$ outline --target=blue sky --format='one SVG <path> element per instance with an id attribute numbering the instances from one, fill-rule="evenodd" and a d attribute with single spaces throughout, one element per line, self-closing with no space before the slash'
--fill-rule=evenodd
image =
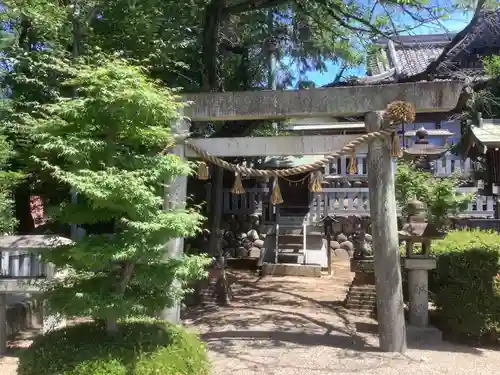
<path id="1" fill-rule="evenodd" d="M 413 30 L 412 31 L 411 35 L 434 34 L 452 32 L 457 32 L 463 29 L 469 22 L 471 17 L 471 13 L 457 12 L 441 22 L 442 26 L 434 25 L 429 25 L 421 26 Z M 307 74 L 307 79 L 315 82 L 318 87 L 332 82 L 339 69 L 338 65 L 329 62 L 327 72 L 319 73 L 321 72 L 311 72 Z M 366 72 L 364 66 L 359 66 L 361 67 L 350 69 L 345 75 L 365 76 Z"/>

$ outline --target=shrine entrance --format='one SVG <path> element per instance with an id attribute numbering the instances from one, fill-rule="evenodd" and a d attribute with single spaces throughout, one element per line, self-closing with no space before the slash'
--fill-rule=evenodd
<path id="1" fill-rule="evenodd" d="M 281 205 L 281 214 L 285 216 L 304 216 L 309 212 L 310 200 L 310 193 L 309 189 L 310 177 L 310 173 L 305 173 L 294 176 L 282 182 L 280 186 L 283 202 Z"/>
<path id="2" fill-rule="evenodd" d="M 199 179 L 207 179 L 207 163 L 234 173 L 234 183 L 231 194 L 241 196 L 241 201 L 249 201 L 241 178 L 255 177 L 262 181 L 273 181 L 273 189 L 269 192 L 271 207 L 275 206 L 277 214 L 286 204 L 289 209 L 305 203 L 302 197 L 308 197 L 308 184 L 303 184 L 304 196 L 297 187 L 293 191 L 286 181 L 307 173 L 314 174 L 311 193 L 321 192 L 322 169 L 341 157 L 347 156 L 356 161 L 356 153 L 367 149 L 368 189 L 372 222 L 371 229 L 374 251 L 374 267 L 378 302 L 377 315 L 381 334 L 379 338 L 381 350 L 402 352 L 406 346 L 400 257 L 397 224 L 397 210 L 394 189 L 393 158 L 401 155 L 397 130 L 401 124 L 415 122 L 415 112 L 446 112 L 455 108 L 464 86 L 462 81 L 434 81 L 396 84 L 337 87 L 292 91 L 284 90 L 186 94 L 181 100 L 192 103 L 183 113 L 193 121 L 273 120 L 294 117 L 364 117 L 366 133 L 361 135 L 318 135 L 189 139 L 190 126 L 186 118 L 178 122 L 172 130 L 177 141 L 175 148 L 171 151 L 179 156 L 199 159 Z M 288 263 L 280 266 L 278 260 L 262 263 L 271 271 L 281 269 L 284 273 L 288 267 L 297 270 L 318 270 L 321 277 L 321 266 L 309 256 L 309 227 L 304 223 L 301 232 L 281 233 L 282 229 L 295 224 L 290 216 L 286 218 L 287 223 L 279 222 L 286 217 L 276 214 L 268 227 L 271 231 L 260 244 L 265 248 L 281 249 L 280 238 L 292 238 L 302 234 L 302 243 L 293 242 L 288 245 L 298 259 L 298 266 L 290 267 Z M 224 158 L 283 156 L 289 155 L 320 155 L 320 160 L 284 169 L 262 170 L 228 162 Z M 185 204 L 187 196 L 187 177 L 179 177 L 168 185 L 165 196 L 166 208 Z M 183 238 L 168 242 L 169 257 L 179 257 L 183 251 Z M 180 307 L 178 303 L 173 307 L 165 309 L 162 316 L 170 321 L 178 321 Z M 325 204 L 315 204 L 319 217 L 323 216 Z M 214 205 L 222 207 L 222 188 Z M 213 236 L 219 235 L 221 231 L 214 231 Z M 350 165 L 349 169 L 355 170 L 356 165 Z M 284 193 L 280 189 L 291 189 Z"/>

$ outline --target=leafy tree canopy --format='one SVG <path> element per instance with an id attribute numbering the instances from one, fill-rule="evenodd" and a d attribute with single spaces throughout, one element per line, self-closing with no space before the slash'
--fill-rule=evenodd
<path id="1" fill-rule="evenodd" d="M 68 273 L 64 281 L 56 280 L 49 288 L 48 298 L 51 308 L 68 316 L 83 315 L 110 319 L 125 316 L 155 313 L 179 298 L 185 288 L 187 280 L 203 276 L 203 266 L 206 262 L 204 257 L 188 256 L 181 259 L 165 258 L 165 243 L 169 238 L 188 237 L 195 234 L 202 219 L 197 212 L 180 207 L 162 211 L 164 183 L 190 172 L 189 166 L 174 155 L 161 153 L 165 147 L 173 143 L 169 127 L 178 119 L 177 110 L 179 105 L 173 92 L 163 88 L 146 78 L 141 69 L 130 65 L 123 60 L 99 56 L 68 62 L 60 59 L 57 66 L 68 79 L 63 82 L 67 88 L 77 88 L 77 97 L 70 98 L 60 97 L 56 102 L 40 106 L 37 114 L 25 118 L 26 123 L 35 131 L 36 147 L 34 159 L 59 182 L 70 186 L 78 195 L 78 201 L 61 205 L 54 214 L 60 221 L 71 224 L 92 224 L 100 222 L 112 222 L 112 233 L 89 234 L 68 249 L 46 253 L 47 259 Z M 179 286 L 172 285 L 174 278 L 181 281 Z"/>

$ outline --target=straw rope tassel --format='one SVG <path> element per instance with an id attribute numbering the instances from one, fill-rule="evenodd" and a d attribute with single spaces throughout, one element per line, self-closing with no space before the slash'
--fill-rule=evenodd
<path id="1" fill-rule="evenodd" d="M 351 174 L 355 174 L 358 172 L 357 169 L 357 165 L 356 154 L 353 152 L 350 157 L 348 168 L 348 173 Z"/>
<path id="2" fill-rule="evenodd" d="M 273 189 L 271 197 L 271 203 L 274 205 L 280 204 L 284 202 L 282 196 L 279 185 L 279 181 L 277 177 L 276 176 Z"/>
<path id="3" fill-rule="evenodd" d="M 233 194 L 240 195 L 244 194 L 245 192 L 242 182 L 240 173 L 236 173 L 235 176 L 235 181 L 231 191 Z"/>
<path id="4" fill-rule="evenodd" d="M 396 131 L 392 135 L 392 145 L 391 156 L 394 158 L 398 158 L 402 156 L 402 150 L 400 144 L 399 137 Z"/>
<path id="5" fill-rule="evenodd" d="M 198 171 L 197 176 L 199 180 L 208 180 L 209 176 L 209 171 L 208 166 L 205 161 L 201 161 L 198 165 Z"/>
<path id="6" fill-rule="evenodd" d="M 311 192 L 316 193 L 322 192 L 322 188 L 321 184 L 322 180 L 322 176 L 320 171 L 314 171 L 316 172 L 311 172 L 310 176 L 311 178 L 311 183 L 310 188 Z"/>

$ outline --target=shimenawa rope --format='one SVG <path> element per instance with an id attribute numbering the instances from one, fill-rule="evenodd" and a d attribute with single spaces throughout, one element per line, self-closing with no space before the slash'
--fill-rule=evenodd
<path id="1" fill-rule="evenodd" d="M 333 152 L 322 159 L 316 162 L 287 169 L 277 170 L 267 170 L 250 168 L 230 163 L 218 157 L 212 155 L 195 145 L 186 141 L 185 144 L 188 147 L 203 159 L 217 166 L 241 175 L 259 177 L 286 177 L 313 171 L 321 168 L 326 164 L 330 163 L 335 160 L 338 156 L 349 154 L 353 154 L 357 147 L 375 138 L 382 138 L 391 136 L 399 124 L 391 124 L 387 129 L 371 132 L 360 136 L 343 146 L 341 150 Z"/>

